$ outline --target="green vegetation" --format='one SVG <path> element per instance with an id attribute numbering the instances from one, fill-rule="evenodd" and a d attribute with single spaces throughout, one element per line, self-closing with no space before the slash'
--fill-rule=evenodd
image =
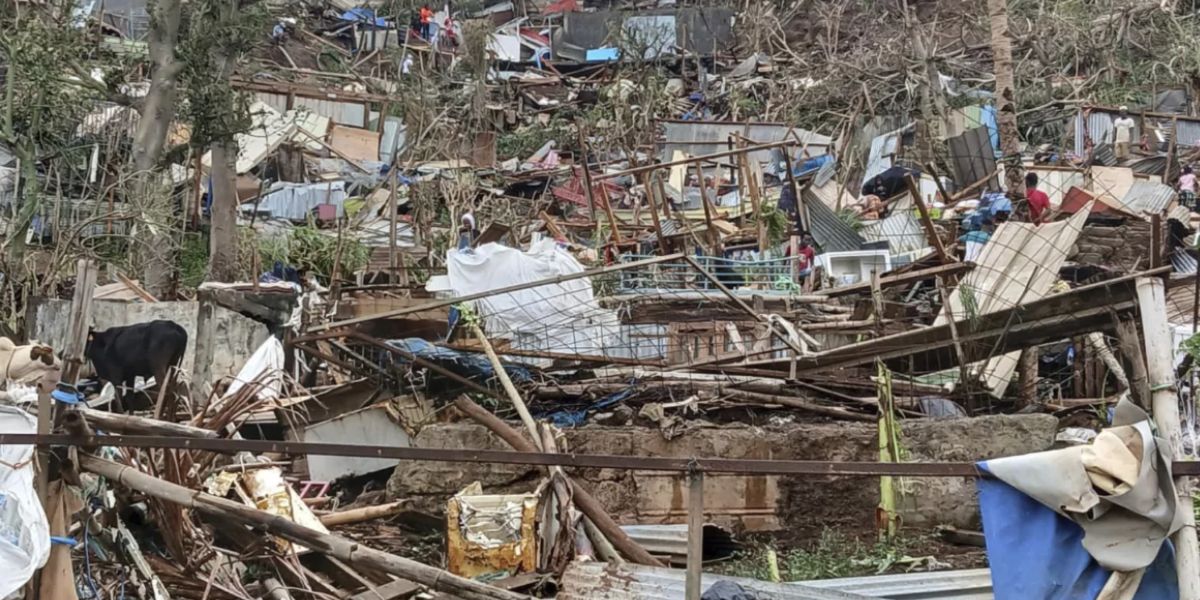
<path id="1" fill-rule="evenodd" d="M 507 133 L 502 134 L 497 137 L 497 157 L 500 161 L 515 158 L 522 160 L 528 157 L 544 145 L 547 141 L 554 140 L 560 149 L 574 148 L 577 144 L 574 143 L 574 131 L 570 124 L 560 119 L 552 119 L 547 126 L 526 127 Z"/>
<path id="2" fill-rule="evenodd" d="M 256 236 L 252 230 L 242 229 L 239 253 L 243 277 L 250 278 L 256 277 L 250 255 L 256 247 L 259 254 L 259 272 L 270 270 L 275 260 L 296 267 L 307 268 L 326 281 L 331 277 L 337 253 L 337 234 L 323 233 L 310 223 L 293 229 L 286 235 L 265 237 Z M 206 280 L 209 254 L 209 235 L 205 232 L 185 234 L 179 258 L 180 285 L 186 289 L 194 289 Z M 343 237 L 340 273 L 344 277 L 366 266 L 370 250 L 361 243 L 348 237 Z"/>
<path id="3" fill-rule="evenodd" d="M 883 542 L 867 544 L 831 530 L 825 530 L 811 549 L 791 549 L 777 553 L 778 568 L 781 581 L 797 581 L 828 578 L 874 575 L 911 565 L 917 560 L 907 554 L 917 540 L 898 538 L 892 543 Z M 769 558 L 771 547 L 765 544 L 757 544 L 739 553 L 731 560 L 717 566 L 715 570 L 724 575 L 769 580 L 771 576 Z"/>

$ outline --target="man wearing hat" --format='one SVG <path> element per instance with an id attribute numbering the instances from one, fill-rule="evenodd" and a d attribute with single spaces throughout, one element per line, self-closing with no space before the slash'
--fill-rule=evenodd
<path id="1" fill-rule="evenodd" d="M 1128 114 L 1127 106 L 1121 106 L 1119 110 L 1119 117 L 1113 121 L 1114 135 L 1115 154 L 1118 161 L 1122 161 L 1128 159 L 1130 155 L 1130 148 L 1133 138 L 1133 133 L 1135 126 L 1135 122 Z"/>

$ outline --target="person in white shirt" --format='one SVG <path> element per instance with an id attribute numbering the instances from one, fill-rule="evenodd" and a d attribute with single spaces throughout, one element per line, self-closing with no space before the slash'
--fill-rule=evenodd
<path id="1" fill-rule="evenodd" d="M 1135 126 L 1134 120 L 1128 116 L 1128 110 L 1126 106 L 1121 106 L 1120 109 L 1119 117 L 1113 121 L 1115 153 L 1117 160 L 1124 160 L 1130 157 L 1130 147 L 1133 140 L 1133 133 Z"/>

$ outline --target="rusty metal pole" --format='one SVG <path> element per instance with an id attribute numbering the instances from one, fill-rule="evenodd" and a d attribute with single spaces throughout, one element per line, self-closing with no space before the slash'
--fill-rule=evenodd
<path id="1" fill-rule="evenodd" d="M 688 534 L 685 596 L 686 600 L 700 600 L 702 587 L 703 532 L 704 526 L 703 487 L 704 478 L 703 472 L 693 471 L 688 474 L 689 493 L 687 510 L 688 514 Z"/>

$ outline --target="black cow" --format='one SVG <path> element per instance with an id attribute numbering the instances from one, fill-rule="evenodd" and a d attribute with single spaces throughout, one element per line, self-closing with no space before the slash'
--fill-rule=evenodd
<path id="1" fill-rule="evenodd" d="M 124 411 L 122 388 L 133 389 L 137 375 L 145 378 L 153 376 L 157 385 L 166 385 L 169 368 L 180 364 L 187 345 L 188 336 L 186 330 L 174 321 L 157 320 L 151 322 L 112 328 L 102 331 L 90 331 L 84 355 L 93 365 L 98 378 L 113 384 L 116 389 L 115 406 L 117 411 Z"/>

